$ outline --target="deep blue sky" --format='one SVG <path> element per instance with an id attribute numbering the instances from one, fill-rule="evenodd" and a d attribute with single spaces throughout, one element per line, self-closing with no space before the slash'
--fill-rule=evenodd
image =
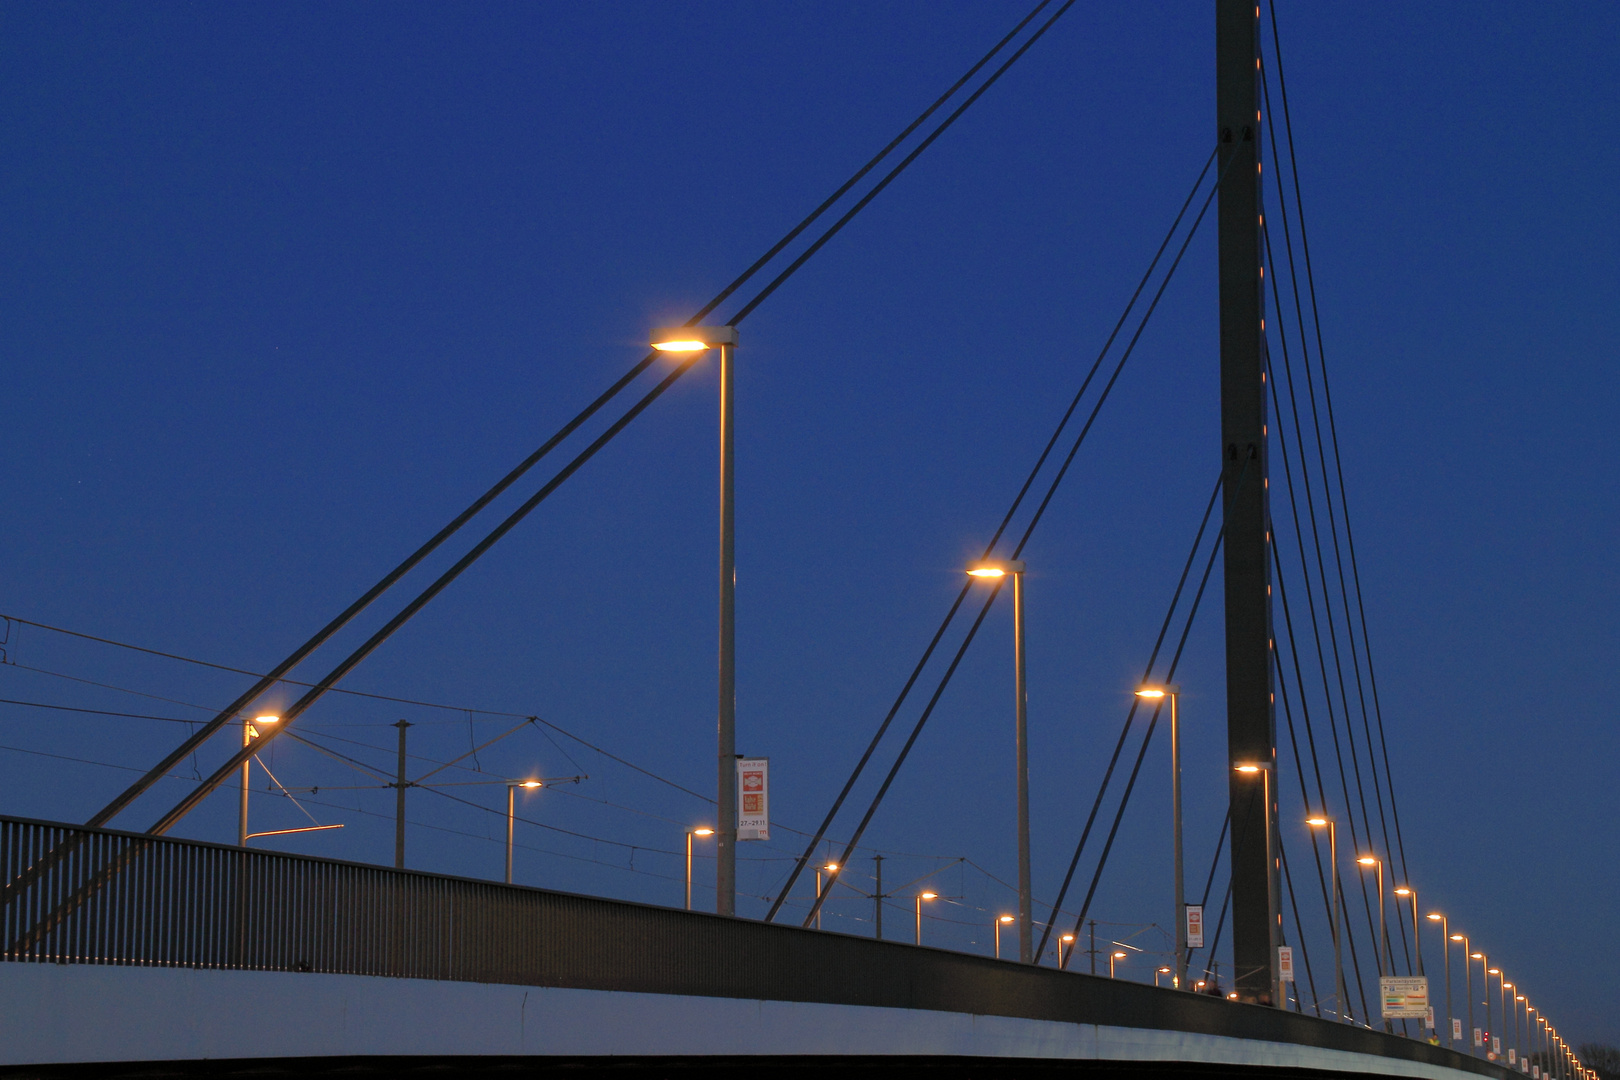
<path id="1" fill-rule="evenodd" d="M 836 185 L 1019 18 L 1021 4 L 7 5 L 0 7 L 0 296 L 6 525 L 0 612 L 232 666 L 262 671 L 308 635 L 641 356 L 648 327 L 687 316 Z M 1615 773 L 1616 313 L 1619 19 L 1611 6 L 1485 4 L 1382 10 L 1289 4 L 1280 13 L 1340 436 L 1413 884 L 1498 959 L 1573 1037 L 1620 1041 L 1609 959 L 1618 953 Z M 779 822 L 812 827 L 895 693 L 1114 319 L 1211 145 L 1213 64 L 1208 4 L 1080 5 L 895 185 L 744 325 L 738 385 L 739 750 L 773 757 Z M 713 787 L 714 369 L 705 363 L 351 678 L 354 689 L 546 719 L 682 785 Z M 1213 232 L 1195 246 L 1028 554 L 1036 887 L 1053 895 L 1217 468 Z M 902 884 L 961 855 L 1011 881 L 1010 612 L 997 608 L 869 836 Z M 531 797 L 528 817 L 636 849 L 520 826 L 520 881 L 678 903 L 682 825 L 707 819 L 703 804 L 570 743 L 523 730 L 478 759 L 496 776 L 591 774 L 588 783 Z M 0 706 L 0 811 L 81 821 L 134 774 L 16 752 L 18 748 L 144 768 L 180 737 L 180 725 Z M 11 626 L 0 697 L 194 719 L 232 699 L 242 678 Z M 1190 874 L 1202 887 L 1220 820 L 1225 765 L 1217 588 L 1184 661 Z M 1123 935 L 1170 919 L 1164 747 L 1154 749 L 1093 911 Z M 288 787 L 323 786 L 309 810 L 347 829 L 273 845 L 371 862 L 391 855 L 390 795 L 331 789 L 370 780 L 283 740 L 271 766 Z M 412 752 L 441 762 L 469 747 L 466 713 L 333 696 L 301 722 L 386 768 L 396 718 L 414 721 Z M 413 793 L 410 865 L 474 876 L 500 873 L 499 817 Z M 1010 894 L 980 871 L 950 869 L 934 941 L 978 950 Z M 744 892 L 772 891 L 793 836 L 745 850 Z M 178 834 L 228 840 L 235 801 L 221 792 Z M 174 779 L 118 822 L 141 829 L 188 786 Z M 283 799 L 255 797 L 256 829 L 306 821 Z M 869 904 L 840 899 L 827 925 L 868 933 Z M 494 808 L 499 787 L 443 789 Z M 476 718 L 480 741 L 508 721 Z"/>

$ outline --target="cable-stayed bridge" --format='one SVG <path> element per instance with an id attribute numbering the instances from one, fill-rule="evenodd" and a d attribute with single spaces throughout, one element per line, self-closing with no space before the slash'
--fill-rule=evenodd
<path id="1" fill-rule="evenodd" d="M 782 1067 L 885 1068 L 902 1062 L 970 1073 L 989 1067 L 1303 1075 L 1579 1074 L 1551 1027 L 1479 953 L 1486 995 L 1496 977 L 1501 1021 L 1449 1032 L 1436 978 L 1426 999 L 1439 1007 L 1440 1034 L 1431 1042 L 1421 1016 L 1385 1021 L 1379 977 L 1421 979 L 1437 970 L 1407 866 L 1347 506 L 1275 22 L 1245 1 L 1216 4 L 1217 102 L 1213 144 L 1188 155 L 1192 182 L 1123 313 L 982 553 L 983 578 L 966 581 L 760 922 L 735 918 L 739 797 L 734 766 L 731 500 L 723 494 L 716 915 L 170 839 L 166 834 L 281 737 L 353 670 L 651 407 L 709 351 L 729 365 L 743 322 L 935 142 L 1073 6 L 1045 0 L 861 170 L 676 331 L 701 349 L 656 348 L 420 549 L 254 683 L 83 826 L 3 819 L 5 1065 L 41 1069 L 207 1069 L 222 1059 L 258 1071 L 635 1067 L 651 1070 Z M 1025 551 L 1199 230 L 1218 234 L 1221 449 L 1209 462 L 1213 485 L 1141 679 L 1146 695 L 1129 711 L 1057 896 L 1035 898 L 1021 857 L 1016 962 L 937 950 L 917 945 L 818 931 L 821 906 L 849 865 L 993 605 L 1017 599 Z M 1080 973 L 1075 958 L 1124 813 L 1154 738 L 1174 724 L 1178 665 L 1220 564 L 1231 790 L 1222 835 L 1230 879 L 1217 884 L 1218 849 L 1195 905 L 1200 866 L 1179 890 L 1176 961 L 1163 988 Z M 143 833 L 113 831 L 180 762 L 253 719 L 263 698 L 539 466 L 556 469 L 511 513 L 237 749 Z M 1288 862 L 1281 816 L 1295 806 L 1322 822 L 1308 861 Z M 840 843 L 797 927 L 784 919 L 834 835 Z M 1312 940 L 1300 912 L 1315 905 L 1333 929 Z M 1474 951 L 1465 940 L 1459 961 L 1473 1010 Z M 723 445 L 732 423 L 729 388 L 721 398 Z M 1225 974 L 1213 960 L 1224 934 L 1232 958 Z M 722 489 L 729 490 L 730 450 L 722 450 Z M 1181 907 L 1204 915 L 1195 936 Z"/>

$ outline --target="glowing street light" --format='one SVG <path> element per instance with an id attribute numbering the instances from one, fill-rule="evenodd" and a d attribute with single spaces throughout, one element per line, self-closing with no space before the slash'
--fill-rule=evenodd
<path id="1" fill-rule="evenodd" d="M 1268 910 L 1276 912 L 1281 911 L 1277 894 L 1277 876 L 1274 869 L 1277 865 L 1276 844 L 1273 834 L 1273 807 L 1270 791 L 1270 782 L 1273 766 L 1271 761 L 1242 761 L 1233 764 L 1233 770 L 1241 776 L 1252 777 L 1258 773 L 1262 778 L 1265 865 L 1273 870 L 1267 873 Z M 1269 985 L 1271 1001 L 1285 1000 L 1285 995 L 1281 991 L 1278 954 L 1275 948 L 1270 948 Z"/>
<path id="2" fill-rule="evenodd" d="M 1451 972 L 1449 958 L 1449 945 L 1450 941 L 1449 924 L 1447 917 L 1441 913 L 1435 912 L 1427 914 L 1426 919 L 1441 923 L 1446 987 L 1446 1036 L 1448 1048 L 1454 1049 L 1452 1005 L 1451 994 Z"/>
<path id="3" fill-rule="evenodd" d="M 1150 684 L 1141 686 L 1134 692 L 1137 697 L 1146 701 L 1161 702 L 1168 696 L 1170 703 L 1171 736 L 1174 909 L 1177 924 L 1175 938 L 1175 983 L 1178 987 L 1185 982 L 1188 955 L 1184 879 L 1182 790 L 1178 707 L 1180 687 L 1174 684 L 1163 685 Z"/>
<path id="4" fill-rule="evenodd" d="M 1115 978 L 1115 971 L 1116 963 L 1127 958 L 1128 954 L 1123 951 L 1115 951 L 1110 954 L 1109 975 L 1111 979 Z"/>
<path id="5" fill-rule="evenodd" d="M 983 561 L 967 569 L 967 574 L 976 579 L 999 582 L 1010 574 L 1013 578 L 1015 677 L 1015 748 L 1018 886 L 1018 926 L 1020 963 L 1031 963 L 1033 959 L 1032 881 L 1030 847 L 1025 626 L 1023 582 L 1026 566 L 1022 560 Z"/>
<path id="6" fill-rule="evenodd" d="M 508 803 L 507 807 L 505 865 L 505 882 L 511 885 L 513 874 L 513 860 L 515 817 L 515 791 L 520 788 L 533 790 L 543 786 L 540 780 L 507 781 Z"/>
<path id="7" fill-rule="evenodd" d="M 1171 987 L 1176 988 L 1175 975 L 1173 968 L 1169 966 L 1162 966 L 1155 969 L 1154 978 L 1154 983 L 1155 987 L 1160 987 L 1160 976 L 1166 974 L 1172 975 L 1173 982 Z"/>
<path id="8" fill-rule="evenodd" d="M 1312 828 L 1327 828 L 1330 852 L 1333 929 L 1332 933 L 1335 957 L 1336 1012 L 1342 1022 L 1346 1017 L 1347 1007 L 1340 934 L 1341 923 L 1339 869 L 1336 852 L 1336 824 L 1333 819 L 1323 816 L 1316 816 L 1306 819 L 1306 824 Z"/>
<path id="9" fill-rule="evenodd" d="M 685 834 L 686 873 L 685 878 L 685 910 L 691 911 L 692 907 L 693 854 L 694 837 L 706 838 L 715 834 L 715 829 L 705 826 L 686 829 Z"/>
<path id="10" fill-rule="evenodd" d="M 1065 957 L 1065 946 L 1068 947 L 1069 955 L 1072 957 L 1073 946 L 1075 941 L 1075 935 L 1071 933 L 1060 935 L 1057 953 L 1057 966 L 1061 971 L 1064 967 Z"/>
<path id="11" fill-rule="evenodd" d="M 816 896 L 819 901 L 823 893 L 823 872 L 827 874 L 827 891 L 830 891 L 832 881 L 839 868 L 839 864 L 833 861 L 829 861 L 816 869 Z M 815 925 L 818 930 L 822 928 L 822 917 L 821 904 L 817 903 L 816 908 L 816 914 Z"/>
<path id="12" fill-rule="evenodd" d="M 923 891 L 916 896 L 916 927 L 915 944 L 921 946 L 922 910 L 923 901 L 931 901 L 938 898 L 938 894 L 932 891 Z"/>
<path id="13" fill-rule="evenodd" d="M 1004 925 L 1016 923 L 1016 917 L 1010 914 L 1000 914 L 993 924 L 995 943 L 995 959 L 1001 959 L 1001 930 Z"/>
<path id="14" fill-rule="evenodd" d="M 1395 887 L 1393 891 L 1396 896 L 1407 898 L 1411 904 L 1416 967 L 1418 976 L 1427 975 L 1422 962 L 1421 945 L 1421 937 L 1419 930 L 1418 901 L 1416 891 L 1408 884 Z"/>
<path id="15" fill-rule="evenodd" d="M 651 348 L 671 354 L 692 354 L 718 347 L 720 358 L 720 420 L 719 685 L 717 761 L 718 771 L 718 828 L 716 882 L 716 913 L 730 917 L 735 914 L 736 876 L 737 809 L 735 735 L 735 628 L 734 429 L 733 354 L 738 338 L 735 326 L 683 326 L 654 330 L 650 340 Z"/>
<path id="16" fill-rule="evenodd" d="M 250 768 L 253 758 L 247 758 L 241 764 L 238 845 L 246 848 L 248 837 L 248 814 L 250 779 Z M 258 716 L 250 723 L 244 720 L 242 745 L 245 749 L 259 733 L 257 727 L 266 727 L 281 721 L 278 715 L 265 714 Z"/>

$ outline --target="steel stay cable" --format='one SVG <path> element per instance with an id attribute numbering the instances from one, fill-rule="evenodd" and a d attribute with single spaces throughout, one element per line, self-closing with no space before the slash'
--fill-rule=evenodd
<path id="1" fill-rule="evenodd" d="M 1133 696 L 1128 713 L 1072 858 L 1052 907 L 1055 911 L 1061 909 L 1122 751 L 1127 741 L 1141 699 Z M 1172 621 L 1220 492 L 1223 478 L 1218 476 L 1152 650 L 1142 678 L 1143 683 L 1149 678 Z M 1035 962 L 1040 963 L 1050 937 L 1051 927 L 1047 927 L 1034 954 Z"/>
<path id="2" fill-rule="evenodd" d="M 253 685 L 87 822 L 91 826 L 103 825 L 153 785 L 161 776 L 225 725 L 244 708 L 327 641 L 492 502 L 639 376 L 660 355 L 653 351 L 511 471 L 353 603 Z"/>
<path id="3" fill-rule="evenodd" d="M 1206 161 L 1188 195 L 1079 388 L 986 547 L 981 558 L 988 559 L 1008 527 L 1065 429 L 1148 282 L 1178 228 L 1218 152 L 1218 147 Z M 828 830 L 914 686 L 969 593 L 972 583 L 968 581 L 962 588 L 838 796 L 765 918 L 768 923 L 774 919 L 789 892 Z"/>
<path id="4" fill-rule="evenodd" d="M 1331 682 L 1327 667 L 1327 651 L 1323 646 L 1310 573 L 1310 563 L 1305 552 L 1305 537 L 1299 515 L 1295 483 L 1288 454 L 1278 382 L 1268 348 L 1265 355 L 1278 427 L 1278 444 L 1281 451 L 1296 539 L 1322 684 L 1330 725 L 1353 848 L 1360 851 L 1361 840 L 1355 817 L 1356 801 L 1351 799 L 1339 736 Z M 1326 570 L 1317 526 L 1308 465 L 1306 458 L 1290 356 L 1283 325 L 1279 322 L 1277 327 L 1284 365 L 1284 372 L 1288 377 L 1288 394 L 1295 439 L 1301 458 L 1301 476 L 1319 576 L 1322 586 L 1330 639 L 1336 658 L 1337 654 L 1335 623 L 1329 598 Z M 1338 666 L 1339 684 L 1345 709 L 1345 734 L 1350 744 L 1352 770 L 1357 778 L 1357 791 L 1369 842 L 1372 836 L 1353 728 L 1348 713 L 1348 699 L 1344 692 L 1342 666 Z M 1376 942 L 1378 935 L 1364 875 L 1357 874 L 1371 935 Z M 1269 252 L 1269 228 L 1263 221 L 1260 232 Z M 1273 284 L 1275 298 L 1275 273 Z"/>
<path id="5" fill-rule="evenodd" d="M 1110 377 L 1104 386 L 1087 420 L 1076 437 L 1064 462 L 1050 483 L 1046 495 L 1013 551 L 1013 558 L 1019 556 L 1027 544 L 1046 509 L 1113 389 L 1171 281 L 1215 196 L 1225 175 L 1236 157 L 1232 156 L 1222 169 L 1189 229 L 1175 257 L 1167 269 L 1151 301 L 1144 312 L 1132 337 L 1122 352 Z M 933 706 L 948 684 L 956 669 L 956 660 L 944 674 L 927 711 L 920 717 L 912 738 L 907 743 L 896 763 L 896 768 L 904 761 L 910 747 L 931 713 Z M 873 806 L 864 819 L 862 829 L 857 831 L 856 841 L 886 792 L 888 787 L 887 781 L 874 798 Z M 964 645 L 970 643 L 978 625 L 977 620 Z M 993 603 L 999 592 L 999 586 L 991 593 L 988 603 Z M 812 916 L 820 905 L 819 901 L 812 905 Z M 989 604 L 979 617 L 981 622 Z M 964 586 L 963 595 L 967 592 Z M 854 848 L 853 841 L 850 850 Z"/>
<path id="6" fill-rule="evenodd" d="M 1296 442 L 1301 438 L 1296 408 L 1287 414 L 1283 412 L 1277 379 L 1268 348 L 1265 354 L 1266 368 L 1278 430 L 1277 444 L 1280 451 L 1303 582 L 1306 588 L 1307 608 L 1310 615 L 1313 635 L 1335 753 L 1335 757 L 1345 801 L 1346 819 L 1350 827 L 1352 847 L 1358 849 L 1360 844 L 1338 731 L 1330 685 L 1327 674 L 1325 655 L 1317 622 L 1314 599 L 1298 506 L 1286 435 L 1283 426 L 1285 416 L 1292 415 L 1295 419 Z M 1317 781 L 1319 802 L 1325 814 L 1327 804 L 1317 757 L 1314 733 L 1309 718 L 1309 702 L 1299 658 L 1299 651 L 1294 633 L 1279 548 L 1275 541 L 1275 520 L 1271 522 L 1273 541 L 1273 559 L 1278 571 L 1275 586 L 1282 602 L 1301 703 L 1305 716 Z M 1351 956 L 1357 971 L 1357 987 L 1362 999 L 1363 1013 L 1367 1016 L 1365 988 L 1360 979 L 1359 961 L 1354 950 L 1354 936 L 1346 916 L 1345 932 L 1351 943 Z M 1370 929 L 1374 926 L 1364 876 L 1358 874 Z M 1285 370 L 1287 362 L 1286 340 L 1279 326 L 1279 335 L 1284 348 Z M 1376 942 L 1376 929 L 1369 930 Z M 1290 401 L 1293 392 L 1290 380 Z M 1341 883 L 1341 904 L 1343 892 Z"/>
<path id="7" fill-rule="evenodd" d="M 1276 12 L 1274 5 L 1270 13 L 1273 47 L 1277 62 L 1279 89 L 1283 107 L 1284 124 L 1308 289 L 1317 344 L 1317 352 L 1340 496 L 1362 636 L 1362 646 L 1367 658 L 1368 677 L 1385 765 L 1385 775 L 1391 798 L 1391 813 L 1393 817 L 1403 876 L 1408 875 L 1404 845 L 1372 655 L 1347 499 L 1347 494 L 1326 365 L 1324 345 L 1296 156 Z"/>
<path id="8" fill-rule="evenodd" d="M 1044 23 L 954 111 L 944 120 L 886 175 L 773 280 L 765 286 L 728 321 L 727 325 L 735 326 L 744 319 L 811 258 L 915 160 L 969 108 L 1044 35 L 1047 30 L 1073 6 L 1076 0 L 1065 0 L 1062 6 Z"/>
<path id="9" fill-rule="evenodd" d="M 187 740 L 158 766 L 92 818 L 89 824 L 102 825 L 150 787 L 168 768 L 188 754 L 334 634 L 473 517 L 646 370 L 660 355 L 655 349 L 597 399 L 416 552 L 200 730 Z M 922 123 L 1008 43 L 1050 0 L 1043 0 L 977 64 L 842 187 L 780 241 L 686 324 L 693 325 L 722 302 L 814 221 Z M 727 324 L 737 325 L 895 178 L 1029 48 L 1056 19 L 1055 15 L 1004 65 L 895 169 L 872 191 Z"/>
<path id="10" fill-rule="evenodd" d="M 1286 199 L 1278 198 L 1294 309 L 1301 336 L 1300 346 L 1302 365 L 1305 371 L 1323 490 L 1324 502 L 1335 559 L 1347 640 L 1366 740 L 1368 762 L 1371 771 L 1385 854 L 1391 851 L 1388 822 L 1384 812 L 1383 787 L 1372 745 L 1372 738 L 1350 606 L 1350 597 L 1345 581 L 1332 494 L 1332 481 L 1327 468 L 1306 336 L 1306 330 L 1292 248 Z M 1330 584 L 1324 568 L 1321 573 L 1335 663 L 1348 729 L 1351 722 L 1351 707 L 1344 681 L 1332 608 L 1326 602 Z M 1279 279 L 1281 275 L 1274 272 L 1271 276 L 1272 292 L 1279 311 L 1278 330 L 1292 386 L 1292 367 L 1287 364 L 1287 347 L 1283 329 L 1284 320 Z M 1395 924 L 1403 946 L 1403 956 L 1411 970 L 1412 959 L 1403 921 L 1398 919 Z M 1275 271 L 1277 264 L 1272 252 L 1269 223 L 1262 222 L 1262 233 L 1269 262 Z M 1268 82 L 1263 68 L 1261 82 L 1266 108 L 1270 109 Z M 1372 831 L 1362 792 L 1363 813 L 1370 841 Z M 1275 160 L 1277 156 L 1275 125 L 1271 125 L 1270 134 Z M 1308 463 L 1302 459 L 1302 473 L 1309 485 Z M 1302 426 L 1296 414 L 1295 427 L 1297 436 Z M 1357 764 L 1358 794 L 1362 791 Z M 1390 946 L 1385 941 L 1380 947 L 1388 951 Z M 1403 855 L 1402 876 L 1406 875 Z M 1381 906 L 1386 898 L 1380 896 Z"/>
<path id="11" fill-rule="evenodd" d="M 1114 842 L 1163 709 L 1163 698 L 1156 705 L 1143 737 L 1142 742 L 1096 867 L 1073 932 L 1078 935 L 1099 884 Z M 1177 645 L 1167 669 L 1165 682 L 1173 680 L 1201 603 L 1218 553 L 1224 544 L 1225 520 L 1215 535 L 1198 588 L 1195 593 Z M 1243 489 L 1251 462 L 1255 459 L 1252 455 L 1244 459 L 1230 497 L 1234 500 Z"/>
<path id="12" fill-rule="evenodd" d="M 261 744 L 267 744 L 290 726 L 293 721 L 320 698 L 328 687 L 337 682 L 507 533 L 662 394 L 695 363 L 700 354 L 694 354 L 681 362 L 647 394 L 482 540 L 301 697 L 293 706 L 283 712 L 281 721 L 261 737 Z M 162 835 L 217 786 L 240 764 L 246 752 L 239 750 L 197 789 L 188 794 L 147 831 L 155 835 Z"/>

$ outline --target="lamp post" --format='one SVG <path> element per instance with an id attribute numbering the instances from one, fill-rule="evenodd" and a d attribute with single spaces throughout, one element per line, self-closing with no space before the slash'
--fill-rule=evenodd
<path id="1" fill-rule="evenodd" d="M 1185 983 L 1187 962 L 1185 895 L 1184 885 L 1182 785 L 1180 764 L 1179 719 L 1178 715 L 1179 685 L 1143 685 L 1134 692 L 1138 698 L 1160 702 L 1167 696 L 1170 700 L 1171 738 L 1174 904 L 1176 924 L 1175 943 L 1175 973 L 1177 987 Z"/>
<path id="2" fill-rule="evenodd" d="M 1514 1041 L 1521 1072 L 1528 1069 L 1525 1055 L 1526 1047 L 1526 1040 L 1523 1033 L 1524 1025 L 1521 1020 L 1524 1014 L 1520 1004 L 1528 1005 L 1526 997 L 1521 993 L 1515 995 L 1514 1010 Z"/>
<path id="3" fill-rule="evenodd" d="M 1484 1030 L 1488 1031 L 1490 1025 L 1488 984 L 1489 978 L 1487 971 L 1488 963 L 1488 956 L 1482 951 L 1470 953 L 1470 960 L 1479 960 L 1481 963 L 1483 990 L 1485 997 L 1483 1003 L 1485 1007 Z M 1487 1051 L 1489 1046 L 1484 1046 Z"/>
<path id="4" fill-rule="evenodd" d="M 1450 934 L 1449 941 L 1459 942 L 1463 945 L 1464 953 L 1465 983 L 1465 995 L 1468 1001 L 1467 1018 L 1470 1052 L 1472 1056 L 1477 1056 L 1476 1048 L 1473 1044 L 1472 1032 L 1473 1028 L 1473 1005 L 1471 985 L 1471 964 L 1470 960 L 1471 944 L 1467 935 L 1462 933 Z"/>
<path id="5" fill-rule="evenodd" d="M 542 781 L 540 780 L 508 781 L 506 785 L 508 794 L 506 820 L 505 871 L 504 881 L 508 884 L 512 884 L 515 817 L 515 792 L 517 788 L 534 789 L 542 787 Z"/>
<path id="6" fill-rule="evenodd" d="M 1505 1008 L 1506 1002 L 1504 982 L 1505 976 L 1500 968 L 1492 968 L 1487 971 L 1485 983 L 1486 994 L 1487 1024 L 1489 1024 L 1489 976 L 1493 974 L 1497 976 L 1499 985 L 1499 994 L 1501 1007 L 1498 1018 L 1500 1022 L 1497 1035 L 1493 1037 L 1492 1053 L 1498 1057 L 1502 1056 L 1503 1051 L 1497 1048 L 1504 1044 L 1504 1035 L 1506 1024 Z"/>
<path id="7" fill-rule="evenodd" d="M 1029 807 L 1025 626 L 1023 586 L 1025 564 L 1021 559 L 979 563 L 966 571 L 971 577 L 988 580 L 998 580 L 1010 575 L 1013 579 L 1014 613 L 1016 800 L 1017 807 L 1018 919 L 1020 963 L 1033 962 L 1033 935 Z"/>
<path id="8" fill-rule="evenodd" d="M 1174 979 L 1175 975 L 1173 968 L 1168 966 L 1162 966 L 1155 969 L 1154 980 L 1155 987 L 1160 987 L 1160 976 L 1164 974 L 1168 974 L 1172 975 L 1173 981 L 1173 989 L 1175 985 Z"/>
<path id="9" fill-rule="evenodd" d="M 1445 990 L 1446 1010 L 1446 1036 L 1448 1048 L 1454 1049 L 1454 1041 L 1452 1033 L 1453 1020 L 1451 994 L 1451 971 L 1449 961 L 1449 925 L 1447 917 L 1440 913 L 1429 913 L 1426 918 L 1431 921 L 1440 922 L 1442 926 L 1443 962 L 1446 986 Z"/>
<path id="10" fill-rule="evenodd" d="M 1418 902 L 1416 891 L 1409 884 L 1396 887 L 1393 891 L 1396 896 L 1407 898 L 1411 904 L 1416 968 L 1416 975 L 1426 975 L 1422 962 L 1421 947 L 1421 937 L 1419 930 Z"/>
<path id="11" fill-rule="evenodd" d="M 818 902 L 822 896 L 823 886 L 822 872 L 827 872 L 828 891 L 830 891 L 832 879 L 840 867 L 838 863 L 830 861 L 817 868 L 816 875 L 816 895 Z M 818 903 L 816 907 L 816 929 L 822 929 L 822 905 Z"/>
<path id="12" fill-rule="evenodd" d="M 1499 979 L 1499 985 L 1502 1001 L 1502 1043 L 1504 1048 L 1503 1053 L 1508 1060 L 1510 1065 L 1516 1065 L 1518 1054 L 1516 1042 L 1516 1029 L 1517 1011 L 1515 1007 L 1514 1015 L 1515 1025 L 1511 1030 L 1507 1024 L 1508 1017 L 1506 1011 L 1511 1000 L 1506 991 L 1514 989 L 1514 984 L 1506 981 L 1505 976 Z"/>
<path id="13" fill-rule="evenodd" d="M 937 898 L 938 894 L 931 891 L 923 891 L 916 896 L 916 925 L 915 944 L 921 946 L 922 912 L 922 905 L 924 901 L 931 901 Z"/>
<path id="14" fill-rule="evenodd" d="M 1068 953 L 1072 958 L 1072 953 L 1075 940 L 1075 935 L 1071 933 L 1061 935 L 1058 944 L 1057 967 L 1060 971 L 1064 969 L 1065 955 L 1065 946 L 1068 946 Z"/>
<path id="15" fill-rule="evenodd" d="M 694 837 L 708 837 L 714 835 L 715 830 L 706 826 L 685 829 L 685 910 L 692 911 L 693 851 Z"/>
<path id="16" fill-rule="evenodd" d="M 995 944 L 995 958 L 999 960 L 1001 956 L 1001 930 L 1003 925 L 1015 923 L 1016 917 L 1009 914 L 1003 914 L 998 916 L 993 925 Z"/>
<path id="17" fill-rule="evenodd" d="M 1238 762 L 1233 767 L 1238 774 L 1249 776 L 1260 774 L 1262 778 L 1264 817 L 1264 849 L 1268 888 L 1268 911 L 1275 913 L 1280 911 L 1276 889 L 1277 883 L 1275 845 L 1272 833 L 1273 821 L 1270 782 L 1272 762 Z M 1278 958 L 1275 947 L 1270 947 L 1268 964 L 1271 1003 L 1284 1000 L 1279 988 Z M 1273 946 L 1276 940 L 1277 927 L 1275 923 L 1271 928 Z M 1234 970 L 1234 981 L 1240 978 L 1240 973 Z"/>
<path id="18" fill-rule="evenodd" d="M 1346 995 L 1342 960 L 1339 867 L 1336 854 L 1336 825 L 1333 819 L 1322 816 L 1307 818 L 1306 824 L 1313 828 L 1326 828 L 1328 832 L 1330 851 L 1332 903 L 1332 934 L 1334 949 L 1336 1012 L 1341 1022 L 1346 1016 Z"/>
<path id="19" fill-rule="evenodd" d="M 238 842 L 239 846 L 246 847 L 248 836 L 248 815 L 250 780 L 250 769 L 252 758 L 243 760 L 241 767 Z M 242 747 L 247 748 L 253 739 L 259 735 L 254 725 L 267 725 L 279 722 L 280 717 L 276 715 L 260 715 L 253 722 L 243 721 Z"/>
<path id="20" fill-rule="evenodd" d="M 739 337 L 734 326 L 683 326 L 654 331 L 650 344 L 656 350 L 677 354 L 694 353 L 718 347 L 720 356 L 720 431 L 719 673 L 718 712 L 718 829 L 716 883 L 718 915 L 735 915 L 737 818 L 735 732 L 735 616 L 734 433 L 733 354 Z"/>
<path id="21" fill-rule="evenodd" d="M 1115 978 L 1115 973 L 1116 963 L 1127 958 L 1127 954 L 1123 951 L 1114 951 L 1110 953 L 1109 966 L 1109 975 L 1110 979 Z"/>

